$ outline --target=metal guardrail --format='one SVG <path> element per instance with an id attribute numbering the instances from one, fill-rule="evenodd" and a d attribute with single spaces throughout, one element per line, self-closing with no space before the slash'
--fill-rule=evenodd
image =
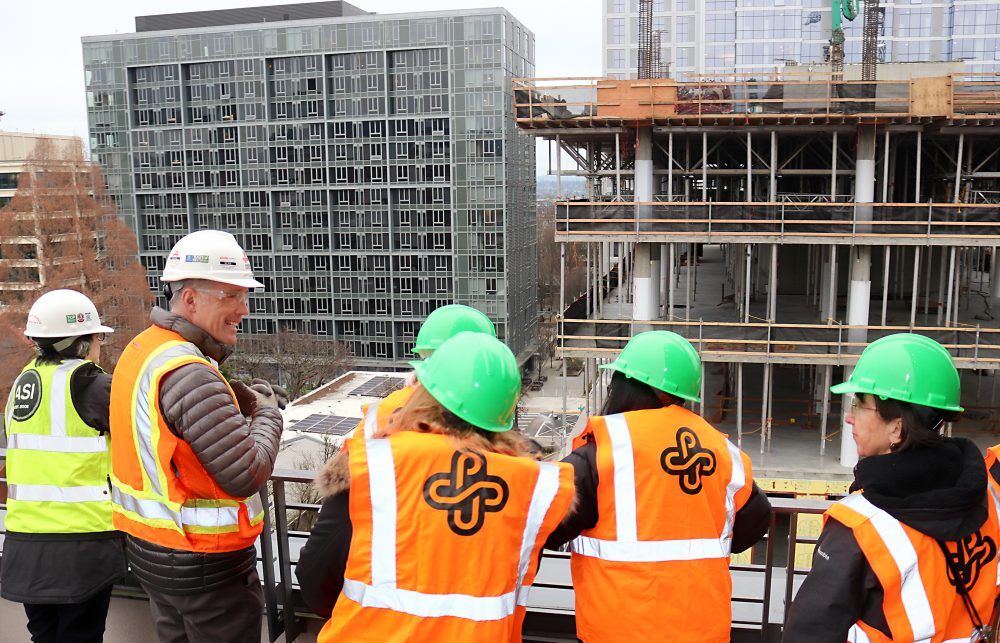
<path id="1" fill-rule="evenodd" d="M 926 96 L 926 82 L 939 83 L 941 96 L 935 96 L 932 111 L 936 117 L 957 118 L 1000 114 L 1000 74 L 957 73 L 941 78 L 866 81 L 860 80 L 805 79 L 794 75 L 778 75 L 772 78 L 736 76 L 697 79 L 692 82 L 675 82 L 669 79 L 646 81 L 623 81 L 594 77 L 566 78 L 521 78 L 513 80 L 515 114 L 518 121 L 530 123 L 534 121 L 614 120 L 622 106 L 619 100 L 623 95 L 613 90 L 629 90 L 643 82 L 650 95 L 643 104 L 650 117 L 667 118 L 805 115 L 820 116 L 839 116 L 924 117 L 928 113 L 914 109 L 914 99 Z M 674 90 L 664 95 L 662 90 L 669 87 Z M 612 90 L 610 94 L 602 95 L 602 90 Z M 919 82 L 924 88 L 914 89 Z"/>
<path id="2" fill-rule="evenodd" d="M 1000 369 L 1000 329 L 962 326 L 954 327 L 920 326 L 863 326 L 753 322 L 660 321 L 585 319 L 561 319 L 567 330 L 587 324 L 595 324 L 595 335 L 561 334 L 556 336 L 562 355 L 614 357 L 634 333 L 636 325 L 677 332 L 688 339 L 696 348 L 704 361 L 717 362 L 763 361 L 784 359 L 800 363 L 807 361 L 828 364 L 853 364 L 863 348 L 876 339 L 896 332 L 918 332 L 934 339 L 948 348 L 959 368 Z M 848 341 L 851 329 L 864 329 L 868 340 L 862 343 Z M 593 342 L 594 346 L 566 345 L 575 341 Z"/>
<path id="3" fill-rule="evenodd" d="M 856 216 L 857 204 L 820 202 L 610 202 L 560 201 L 555 204 L 555 240 L 563 241 L 607 240 L 614 237 L 652 241 L 652 237 L 662 237 L 670 241 L 704 243 L 812 243 L 827 244 L 841 240 L 852 244 L 873 245 L 971 245 L 992 246 L 1000 244 L 1000 226 L 996 204 L 971 204 L 899 203 L 870 205 L 871 220 L 859 221 Z"/>
<path id="4" fill-rule="evenodd" d="M 796 580 L 808 572 L 795 564 L 797 546 L 814 544 L 816 538 L 799 536 L 798 520 L 800 516 L 820 514 L 832 503 L 828 501 L 772 498 L 773 512 L 766 539 L 755 547 L 755 556 L 763 549 L 763 563 L 731 564 L 731 571 L 739 580 L 732 600 L 735 612 L 749 605 L 751 613 L 759 611 L 758 617 L 734 618 L 732 627 L 755 638 L 758 630 L 761 642 L 775 640 L 784 622 L 785 606 L 790 604 Z M 312 483 L 317 473 L 308 471 L 275 471 L 261 495 L 266 507 L 264 532 L 258 542 L 265 604 L 265 620 L 269 640 L 275 642 L 284 634 L 285 640 L 292 641 L 305 629 L 305 619 L 321 619 L 306 608 L 300 599 L 293 573 L 298 550 L 308 536 L 308 532 L 289 528 L 300 512 L 317 513 L 320 505 L 290 501 L 289 485 Z M 545 551 L 534 588 L 548 592 L 548 604 L 554 599 L 566 608 L 541 607 L 529 598 L 528 615 L 525 622 L 526 640 L 558 640 L 575 641 L 573 614 L 572 584 L 567 573 L 560 579 L 558 569 L 567 567 L 567 553 Z M 135 584 L 125 584 L 115 590 L 117 595 L 142 598 Z M 0 500 L 5 500 L 6 478 L 0 476 Z M 740 591 L 741 587 L 751 588 L 747 595 Z M 752 588 L 763 588 L 759 596 Z M 6 504 L 0 503 L 0 510 L 6 510 Z M 0 466 L 5 453 L 0 452 Z"/>

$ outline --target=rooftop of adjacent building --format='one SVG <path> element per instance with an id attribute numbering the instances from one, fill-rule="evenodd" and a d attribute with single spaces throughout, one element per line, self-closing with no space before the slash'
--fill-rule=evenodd
<path id="1" fill-rule="evenodd" d="M 254 7 L 136 16 L 135 21 L 136 32 L 141 32 L 219 26 L 254 23 L 266 23 L 308 19 L 331 18 L 359 15 L 367 15 L 371 13 L 341 0 L 319 2 L 297 3 Z"/>

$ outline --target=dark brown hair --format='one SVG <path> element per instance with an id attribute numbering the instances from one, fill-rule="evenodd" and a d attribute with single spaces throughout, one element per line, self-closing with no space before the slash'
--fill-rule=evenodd
<path id="1" fill-rule="evenodd" d="M 602 416 L 647 409 L 655 409 L 682 403 L 680 399 L 657 390 L 650 386 L 615 370 L 612 378 L 607 397 L 600 413 Z M 670 399 L 669 403 L 662 401 L 659 395 L 667 395 Z"/>
<path id="2" fill-rule="evenodd" d="M 917 447 L 934 447 L 941 443 L 942 439 L 941 431 L 944 427 L 945 422 L 953 422 L 959 419 L 960 414 L 892 399 L 882 399 L 877 395 L 859 394 L 863 402 L 870 398 L 874 403 L 877 413 L 884 421 L 901 420 L 901 439 L 891 447 L 892 452 L 901 452 Z"/>

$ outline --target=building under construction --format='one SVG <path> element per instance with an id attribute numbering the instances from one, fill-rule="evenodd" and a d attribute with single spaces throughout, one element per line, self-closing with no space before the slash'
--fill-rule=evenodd
<path id="1" fill-rule="evenodd" d="M 688 337 L 711 367 L 702 410 L 713 421 L 733 422 L 735 442 L 759 431 L 760 452 L 770 451 L 772 432 L 779 425 L 814 433 L 819 454 L 841 457 L 841 464 L 852 465 L 857 457 L 849 430 L 836 437 L 842 426 L 840 402 L 828 386 L 846 376 L 866 343 L 889 333 L 917 331 L 947 345 L 963 375 L 963 401 L 980 427 L 994 429 L 995 371 L 1000 365 L 1000 328 L 990 309 L 1000 290 L 993 249 L 1000 244 L 1000 150 L 995 143 L 1000 123 L 1000 75 L 974 75 L 946 65 L 881 65 L 879 81 L 860 80 L 850 65 L 842 75 L 790 67 L 795 73 L 767 78 L 729 78 L 679 83 L 672 80 L 538 79 L 515 81 L 515 117 L 519 127 L 549 141 L 552 174 L 587 177 L 587 199 L 557 202 L 555 241 L 563 245 L 563 270 L 585 270 L 585 292 L 563 292 L 560 344 L 563 355 L 582 358 L 588 411 L 599 408 L 609 373 L 595 367 L 612 359 L 632 334 L 649 328 L 672 330 Z"/>

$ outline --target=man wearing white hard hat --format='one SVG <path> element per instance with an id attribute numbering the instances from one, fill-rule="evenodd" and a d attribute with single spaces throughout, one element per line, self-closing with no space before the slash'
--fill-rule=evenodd
<path id="1" fill-rule="evenodd" d="M 126 573 L 123 538 L 113 527 L 109 484 L 109 407 L 111 379 L 97 364 L 105 334 L 114 330 L 102 324 L 95 306 L 89 298 L 75 290 L 54 290 L 40 296 L 30 309 L 24 333 L 33 343 L 37 353 L 16 378 L 7 402 L 0 448 L 6 447 L 8 494 L 5 538 L 0 576 L 0 597 L 24 604 L 32 641 L 101 641 L 114 583 Z"/>
<path id="2" fill-rule="evenodd" d="M 262 529 L 264 510 L 258 494 L 272 472 L 284 422 L 279 409 L 288 400 L 284 391 L 259 379 L 252 387 L 225 380 L 218 368 L 236 345 L 238 325 L 247 314 L 249 289 L 264 285 L 254 279 L 247 255 L 231 234 L 206 229 L 183 236 L 169 253 L 162 278 L 170 309 L 153 308 L 150 326 L 127 345 L 115 369 L 111 393 L 112 477 L 113 525 L 127 534 L 127 555 L 133 572 L 150 597 L 150 607 L 161 641 L 259 641 L 263 600 L 254 544 Z"/>

